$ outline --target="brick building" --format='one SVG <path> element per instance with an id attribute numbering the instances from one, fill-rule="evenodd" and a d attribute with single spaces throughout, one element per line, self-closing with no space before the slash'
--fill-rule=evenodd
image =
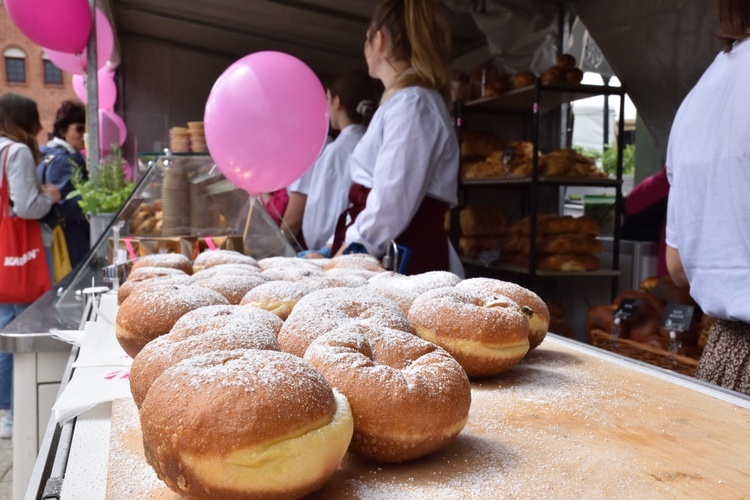
<path id="1" fill-rule="evenodd" d="M 55 113 L 62 102 L 67 99 L 77 99 L 71 83 L 72 75 L 61 71 L 45 58 L 42 47 L 29 40 L 14 24 L 10 18 L 2 0 L 0 0 L 0 57 L 0 95 L 9 92 L 25 95 L 35 100 L 38 104 L 43 130 L 37 138 L 41 146 L 45 144 L 52 131 Z"/>

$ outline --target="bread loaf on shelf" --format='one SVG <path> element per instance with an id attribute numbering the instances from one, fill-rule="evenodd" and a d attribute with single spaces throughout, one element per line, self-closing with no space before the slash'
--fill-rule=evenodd
<path id="1" fill-rule="evenodd" d="M 461 157 L 478 159 L 487 157 L 497 150 L 502 150 L 504 146 L 503 141 L 491 132 L 469 129 L 464 129 L 461 135 Z"/>
<path id="2" fill-rule="evenodd" d="M 586 234 L 571 233 L 569 234 L 550 234 L 540 236 L 535 242 L 537 255 L 566 254 L 594 254 L 604 252 L 604 246 L 602 242 L 598 240 L 593 236 Z M 516 234 L 510 237 L 503 247 L 503 253 L 529 255 L 530 251 L 530 237 Z"/>
<path id="3" fill-rule="evenodd" d="M 459 215 L 460 221 L 461 231 L 464 236 L 503 236 L 507 234 L 508 230 L 508 219 L 502 208 L 482 205 L 468 205 L 461 210 Z"/>
<path id="4" fill-rule="evenodd" d="M 539 214 L 536 219 L 535 247 L 537 258 L 537 270 L 579 272 L 600 270 L 600 261 L 594 254 L 602 252 L 604 248 L 603 244 L 595 238 L 600 232 L 600 226 L 586 216 L 576 218 L 551 214 Z M 527 217 L 512 225 L 509 231 L 510 235 L 503 248 L 501 261 L 524 267 L 530 266 L 531 218 Z"/>
<path id="5" fill-rule="evenodd" d="M 501 248 L 506 238 L 502 236 L 463 236 L 459 238 L 459 254 L 471 258 L 478 258 L 482 252 L 490 250 L 497 250 Z"/>

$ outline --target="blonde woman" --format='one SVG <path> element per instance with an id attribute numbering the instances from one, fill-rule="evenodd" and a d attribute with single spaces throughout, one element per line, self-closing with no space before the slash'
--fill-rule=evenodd
<path id="1" fill-rule="evenodd" d="M 350 162 L 352 185 L 346 219 L 337 225 L 333 253 L 364 251 L 381 258 L 392 240 L 412 251 L 406 274 L 415 274 L 433 270 L 451 270 L 460 274 L 462 270 L 449 266 L 451 249 L 443 228 L 446 210 L 457 203 L 457 181 L 459 162 L 459 149 L 448 108 L 450 96 L 450 76 L 448 64 L 450 37 L 448 24 L 431 0 L 384 0 L 376 8 L 366 35 L 364 50 L 370 76 L 382 81 L 385 91 L 380 105 L 363 137 L 355 149 Z"/>

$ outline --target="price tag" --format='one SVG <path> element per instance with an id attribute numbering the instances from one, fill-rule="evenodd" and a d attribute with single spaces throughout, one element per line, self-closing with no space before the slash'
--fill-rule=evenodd
<path id="1" fill-rule="evenodd" d="M 662 326 L 666 329 L 677 332 L 684 332 L 689 330 L 694 312 L 694 306 L 689 305 L 667 304 L 665 310 L 662 320 Z"/>
<path id="2" fill-rule="evenodd" d="M 615 317 L 622 319 L 627 319 L 637 315 L 641 305 L 642 301 L 639 299 L 623 299 L 620 303 L 615 313 Z"/>
<path id="3" fill-rule="evenodd" d="M 513 158 L 515 154 L 515 148 L 511 147 L 506 147 L 504 151 L 503 157 L 503 161 L 504 173 L 506 177 L 510 175 L 510 163 Z"/>

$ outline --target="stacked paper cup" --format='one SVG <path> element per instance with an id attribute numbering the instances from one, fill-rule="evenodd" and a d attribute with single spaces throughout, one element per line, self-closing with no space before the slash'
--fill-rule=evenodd
<path id="1" fill-rule="evenodd" d="M 162 206 L 163 210 L 162 233 L 163 236 L 173 236 L 177 235 L 188 234 L 190 227 L 190 195 L 189 182 L 184 169 L 180 163 L 185 160 L 177 158 L 173 160 L 172 165 L 164 170 L 162 188 Z"/>
<path id="2" fill-rule="evenodd" d="M 172 152 L 179 153 L 185 153 L 190 152 L 190 133 L 188 128 L 182 127 L 172 127 L 170 130 L 170 144 Z"/>
<path id="3" fill-rule="evenodd" d="M 211 224 L 211 211 L 209 208 L 209 203 L 208 196 L 205 190 L 205 185 L 201 183 L 190 182 L 190 198 L 191 202 L 190 209 L 190 216 L 191 234 L 196 234 L 203 235 L 204 231 L 210 228 Z"/>
<path id="4" fill-rule="evenodd" d="M 190 138 L 191 148 L 192 152 L 199 153 L 207 152 L 207 150 L 204 132 L 204 123 L 201 121 L 187 122 Z"/>

